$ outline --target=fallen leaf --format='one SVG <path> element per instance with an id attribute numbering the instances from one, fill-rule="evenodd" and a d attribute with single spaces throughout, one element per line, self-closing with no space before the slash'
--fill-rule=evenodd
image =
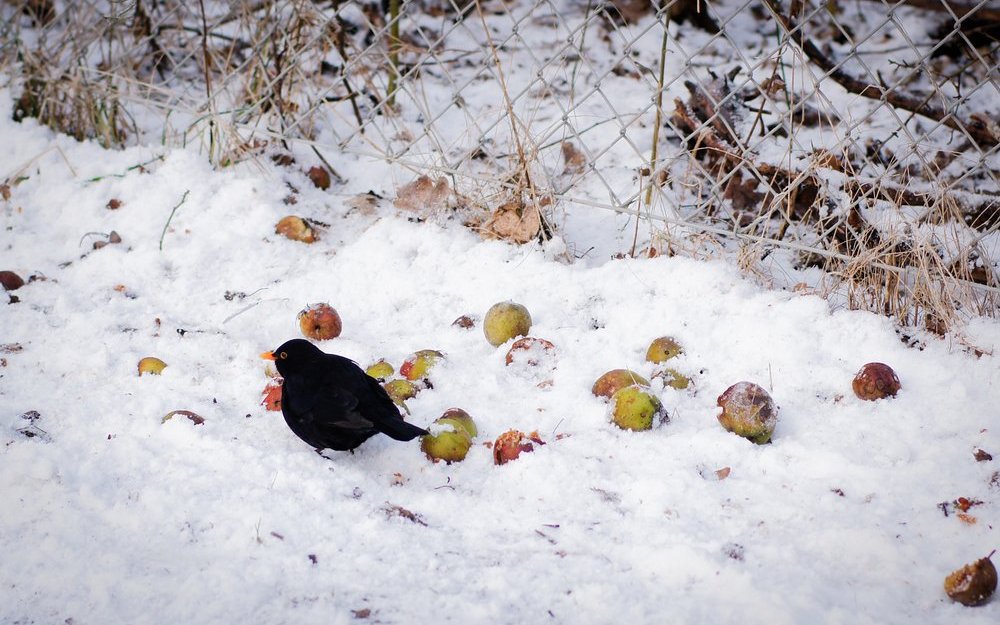
<path id="1" fill-rule="evenodd" d="M 497 208 L 484 226 L 487 235 L 496 238 L 504 239 L 521 244 L 534 240 L 539 234 L 541 230 L 541 215 L 538 208 L 533 204 L 526 204 L 518 200 L 511 200 Z"/>
<path id="2" fill-rule="evenodd" d="M 991 454 L 980 448 L 977 448 L 974 453 L 974 459 L 978 462 L 992 461 L 993 457 Z"/>
<path id="3" fill-rule="evenodd" d="M 397 196 L 393 204 L 401 210 L 418 211 L 433 211 L 442 209 L 447 207 L 450 189 L 447 179 L 443 177 L 437 179 L 436 181 L 425 175 L 421 176 L 397 189 Z"/>
<path id="4" fill-rule="evenodd" d="M 586 155 L 581 151 L 570 141 L 563 141 L 561 144 L 561 150 L 564 162 L 564 173 L 577 173 L 582 171 L 587 162 Z"/>

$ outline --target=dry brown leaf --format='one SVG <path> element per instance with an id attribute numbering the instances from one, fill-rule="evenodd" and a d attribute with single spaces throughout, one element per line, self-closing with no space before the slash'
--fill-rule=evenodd
<path id="1" fill-rule="evenodd" d="M 485 229 L 489 236 L 502 239 L 521 244 L 529 242 L 537 238 L 541 230 L 541 216 L 537 207 L 533 204 L 525 204 L 518 200 L 511 200 L 497 208 L 485 225 Z"/>
<path id="2" fill-rule="evenodd" d="M 561 144 L 561 150 L 564 162 L 564 173 L 578 173 L 583 169 L 587 162 L 585 154 L 581 151 L 570 141 L 563 141 Z"/>
<path id="3" fill-rule="evenodd" d="M 394 205 L 401 210 L 418 211 L 430 211 L 439 210 L 447 207 L 450 189 L 447 179 L 442 177 L 435 181 L 426 175 L 422 175 L 398 189 Z"/>

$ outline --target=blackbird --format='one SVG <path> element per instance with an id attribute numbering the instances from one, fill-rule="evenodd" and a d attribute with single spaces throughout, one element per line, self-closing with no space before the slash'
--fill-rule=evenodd
<path id="1" fill-rule="evenodd" d="M 281 407 L 286 422 L 294 434 L 317 450 L 330 449 L 341 451 L 352 450 L 380 431 L 396 440 L 406 441 L 428 433 L 424 429 L 404 421 L 396 406 L 379 382 L 365 373 L 355 362 L 338 355 L 325 353 L 308 341 L 301 339 L 294 339 L 286 342 L 272 352 L 261 353 L 261 358 L 275 361 L 278 372 L 283 377 Z"/>

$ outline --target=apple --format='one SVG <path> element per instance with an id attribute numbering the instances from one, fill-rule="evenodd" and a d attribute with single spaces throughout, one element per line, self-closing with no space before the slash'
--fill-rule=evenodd
<path id="1" fill-rule="evenodd" d="M 11 271 L 4 271 L 0 271 L 0 283 L 6 291 L 12 291 L 21 288 L 26 282 L 17 274 Z"/>
<path id="2" fill-rule="evenodd" d="M 667 360 L 674 358 L 683 353 L 683 349 L 674 338 L 667 336 L 654 339 L 648 347 L 646 355 L 646 361 L 653 363 L 661 363 Z"/>
<path id="3" fill-rule="evenodd" d="M 521 453 L 532 452 L 536 445 L 543 445 L 545 444 L 536 432 L 527 435 L 517 430 L 510 430 L 498 436 L 493 445 L 493 449 L 494 461 L 496 465 L 501 465 L 516 459 L 520 456 Z"/>
<path id="4" fill-rule="evenodd" d="M 689 377 L 672 368 L 665 368 L 654 373 L 653 379 L 660 379 L 665 387 L 670 387 L 679 390 L 687 389 L 691 382 Z"/>
<path id="5" fill-rule="evenodd" d="M 438 422 L 450 424 L 457 428 L 462 429 L 467 432 L 472 439 L 478 436 L 478 429 L 476 424 L 468 412 L 460 408 L 449 408 L 436 420 Z"/>
<path id="6" fill-rule="evenodd" d="M 298 313 L 298 321 L 303 335 L 314 340 L 326 340 L 338 337 L 342 330 L 342 320 L 336 310 L 328 304 L 324 303 L 311 304 Z"/>
<path id="7" fill-rule="evenodd" d="M 495 347 L 503 344 L 513 338 L 520 336 L 526 336 L 530 330 L 532 322 L 529 312 L 523 305 L 508 301 L 495 304 L 488 310 L 484 318 L 483 325 L 484 334 L 491 345 Z"/>
<path id="8" fill-rule="evenodd" d="M 435 462 L 443 460 L 448 463 L 463 461 L 472 445 L 472 438 L 466 428 L 460 425 L 456 425 L 453 419 L 442 417 L 433 422 L 428 429 L 429 433 L 421 437 L 421 449 L 428 458 Z"/>
<path id="9" fill-rule="evenodd" d="M 900 381 L 891 367 L 883 363 L 872 362 L 864 365 L 853 380 L 852 385 L 855 395 L 863 400 L 872 401 L 895 396 L 901 387 Z"/>
<path id="10" fill-rule="evenodd" d="M 966 606 L 979 606 L 987 602 L 994 593 L 997 587 L 998 579 L 997 570 L 991 561 L 992 553 L 986 557 L 966 565 L 947 576 L 944 583 L 946 594 L 952 599 Z"/>
<path id="11" fill-rule="evenodd" d="M 619 428 L 628 430 L 637 431 L 649 430 L 656 424 L 666 422 L 669 417 L 660 400 L 646 388 L 636 385 L 621 388 L 612 396 L 609 407 L 610 418 Z"/>
<path id="12" fill-rule="evenodd" d="M 263 396 L 261 404 L 268 411 L 281 411 L 282 383 L 280 379 L 273 379 L 264 387 Z"/>
<path id="13" fill-rule="evenodd" d="M 144 374 L 160 375 L 167 366 L 167 364 L 159 358 L 149 356 L 141 359 L 138 363 L 138 375 L 141 376 Z"/>
<path id="14" fill-rule="evenodd" d="M 298 216 L 292 215 L 288 215 L 279 220 L 275 227 L 275 233 L 283 236 L 291 240 L 303 242 L 309 244 L 314 243 L 318 238 L 315 231 L 305 220 Z"/>
<path id="15" fill-rule="evenodd" d="M 381 359 L 371 365 L 366 370 L 366 374 L 378 380 L 383 382 L 389 378 L 395 373 L 395 369 L 390 363 L 383 359 Z"/>
<path id="16" fill-rule="evenodd" d="M 717 418 L 725 429 L 758 444 L 770 443 L 777 421 L 778 409 L 770 395 L 759 385 L 744 381 L 730 386 L 717 400 L 717 404 L 723 409 Z"/>
<path id="17" fill-rule="evenodd" d="M 390 398 L 398 405 L 405 407 L 404 402 L 416 396 L 420 390 L 419 387 L 409 380 L 401 379 L 396 379 L 384 383 L 383 386 Z"/>
<path id="18" fill-rule="evenodd" d="M 523 362 L 531 366 L 537 366 L 541 360 L 550 357 L 554 355 L 555 345 L 548 340 L 530 337 L 524 337 L 515 341 L 507 353 L 505 358 L 505 362 L 508 366 L 512 364 L 516 361 Z"/>
<path id="19" fill-rule="evenodd" d="M 438 361 L 444 358 L 444 354 L 436 350 L 425 349 L 417 351 L 406 358 L 400 368 L 400 374 L 408 380 L 413 381 L 426 378 L 431 368 L 433 368 Z"/>
<path id="20" fill-rule="evenodd" d="M 308 176 L 314 185 L 321 190 L 327 190 L 331 185 L 331 177 L 329 172 L 325 167 L 317 165 L 310 168 L 307 173 Z"/>
<path id="21" fill-rule="evenodd" d="M 600 376 L 595 382 L 592 388 L 592 394 L 609 399 L 619 390 L 632 385 L 649 386 L 649 380 L 630 370 L 624 369 L 616 369 L 607 372 Z"/>

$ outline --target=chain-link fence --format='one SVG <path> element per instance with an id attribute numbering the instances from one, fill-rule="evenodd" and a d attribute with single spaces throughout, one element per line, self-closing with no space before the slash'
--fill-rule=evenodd
<path id="1" fill-rule="evenodd" d="M 63 122 L 69 131 L 114 144 L 142 131 L 143 119 L 157 119 L 167 141 L 204 140 L 213 160 L 222 164 L 291 143 L 312 148 L 337 177 L 333 153 L 347 153 L 383 162 L 403 210 L 459 211 L 469 224 L 488 234 L 522 242 L 553 236 L 566 214 L 607 210 L 636 217 L 632 244 L 621 251 L 630 255 L 732 253 L 749 268 L 769 259 L 797 269 L 819 268 L 831 289 L 840 287 L 852 305 L 876 309 L 939 332 L 965 314 L 997 314 L 1000 253 L 1000 6 L 996 0 L 520 0 L 516 1 L 390 0 L 381 3 L 272 0 L 222 3 L 170 0 L 99 3 L 7 2 L 7 49 L 18 53 L 22 92 L 16 114 Z"/>

